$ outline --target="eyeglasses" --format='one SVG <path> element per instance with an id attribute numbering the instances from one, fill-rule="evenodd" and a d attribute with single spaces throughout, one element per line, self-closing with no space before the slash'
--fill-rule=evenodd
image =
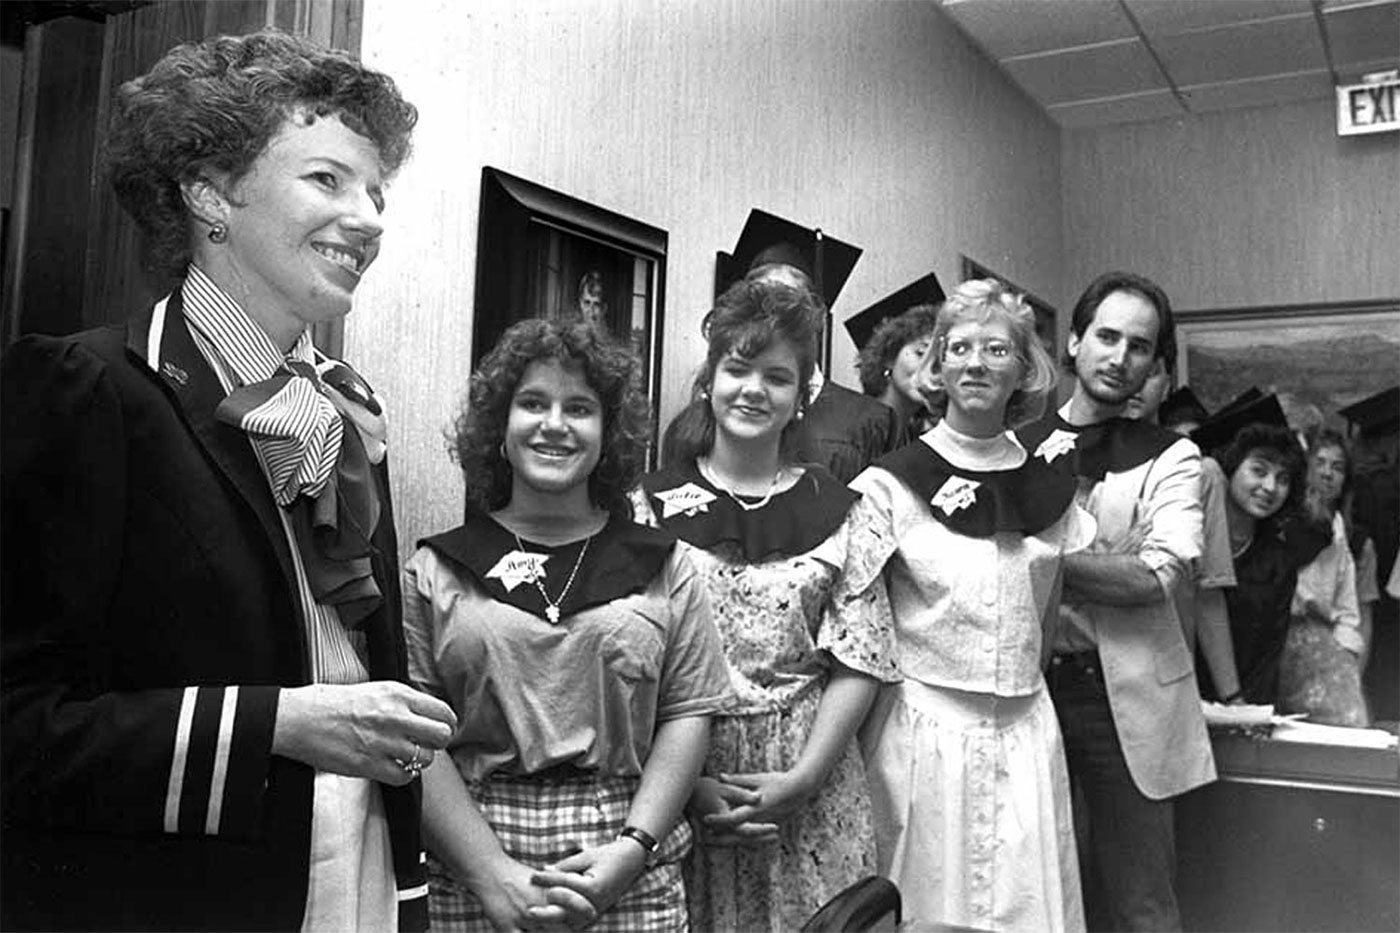
<path id="1" fill-rule="evenodd" d="M 992 368 L 1003 368 L 1013 364 L 1017 356 L 1014 345 L 1007 340 L 993 339 L 977 342 L 960 338 L 949 341 L 945 337 L 942 341 L 941 360 L 945 363 L 966 365 L 970 360 L 974 350 L 978 351 L 983 364 Z"/>

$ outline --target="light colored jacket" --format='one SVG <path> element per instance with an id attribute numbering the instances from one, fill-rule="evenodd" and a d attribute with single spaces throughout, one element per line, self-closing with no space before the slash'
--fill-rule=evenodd
<path id="1" fill-rule="evenodd" d="M 1151 531 L 1140 555 L 1157 576 L 1164 590 L 1164 600 L 1141 606 L 1080 605 L 1079 610 L 1092 619 L 1116 730 L 1137 789 L 1150 799 L 1167 799 L 1214 780 L 1216 773 L 1194 673 L 1193 661 L 1172 596 L 1176 586 L 1189 584 L 1189 568 L 1200 552 L 1202 518 L 1199 495 L 1201 464 L 1199 449 L 1184 437 L 1156 457 L 1122 473 L 1107 473 L 1090 498 L 1090 510 L 1097 520 L 1101 540 L 1120 539 L 1138 520 L 1150 520 Z"/>

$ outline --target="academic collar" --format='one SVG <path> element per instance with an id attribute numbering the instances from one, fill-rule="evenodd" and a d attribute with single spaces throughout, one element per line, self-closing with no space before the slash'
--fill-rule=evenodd
<path id="1" fill-rule="evenodd" d="M 667 531 L 644 526 L 614 514 L 593 538 L 574 575 L 575 561 L 579 559 L 582 541 L 553 546 L 522 539 L 523 555 L 512 533 L 488 514 L 473 509 L 462 526 L 418 541 L 418 545 L 427 547 L 466 570 L 493 599 L 513 606 L 547 621 L 546 604 L 528 571 L 539 561 L 529 555 L 543 555 L 544 585 L 551 599 L 557 600 L 563 621 L 585 609 L 609 603 L 642 590 L 654 579 L 675 547 L 677 537 Z M 559 596 L 572 573 L 576 578 L 560 600 Z"/>
<path id="2" fill-rule="evenodd" d="M 647 474 L 640 483 L 661 526 L 696 547 L 709 551 L 721 543 L 738 544 L 747 562 L 754 563 L 806 553 L 828 538 L 837 529 L 858 497 L 823 467 L 807 464 L 804 473 L 792 487 L 775 494 L 764 507 L 749 512 L 703 477 L 693 461 Z"/>
<path id="3" fill-rule="evenodd" d="M 895 476 L 928 506 L 929 514 L 957 534 L 981 539 L 1003 531 L 1030 535 L 1037 534 L 1057 521 L 1073 501 L 1076 487 L 1074 476 L 1033 456 L 1014 469 L 979 471 L 956 466 L 922 440 L 917 440 L 881 458 L 874 464 Z"/>
<path id="4" fill-rule="evenodd" d="M 1155 458 L 1183 438 L 1179 435 L 1150 422 L 1115 417 L 1091 424 L 1075 426 L 1064 419 L 1067 406 L 1018 431 L 1017 438 L 1030 454 L 1031 460 L 1039 460 L 1062 469 L 1072 469 L 1074 475 L 1099 481 L 1108 473 L 1127 472 Z M 1062 456 L 1072 452 L 1071 458 Z"/>

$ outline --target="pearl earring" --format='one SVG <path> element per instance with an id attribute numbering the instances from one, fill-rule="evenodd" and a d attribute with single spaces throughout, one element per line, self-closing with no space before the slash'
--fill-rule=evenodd
<path id="1" fill-rule="evenodd" d="M 211 227 L 207 235 L 210 241 L 217 244 L 221 244 L 227 241 L 228 231 L 227 227 L 222 223 L 215 222 Z"/>

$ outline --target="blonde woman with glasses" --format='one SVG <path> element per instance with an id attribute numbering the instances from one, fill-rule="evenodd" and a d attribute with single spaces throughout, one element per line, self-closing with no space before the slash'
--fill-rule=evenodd
<path id="1" fill-rule="evenodd" d="M 1063 745 L 1041 670 L 1046 627 L 1055 617 L 1062 556 L 1092 542 L 1094 520 L 1074 503 L 1074 480 L 1058 475 L 1044 458 L 1030 458 L 1007 429 L 1037 418 L 1054 388 L 1054 366 L 1035 334 L 1033 313 L 1020 297 L 991 280 L 962 284 L 940 308 L 921 379 L 934 404 L 946 403 L 946 415 L 932 430 L 865 470 L 851 485 L 863 495 L 855 510 L 843 599 L 856 598 L 883 579 L 888 584 L 903 682 L 882 689 L 861 736 L 875 811 L 880 871 L 900 885 L 906 915 L 919 920 L 988 929 L 1053 930 L 1084 929 Z"/>

